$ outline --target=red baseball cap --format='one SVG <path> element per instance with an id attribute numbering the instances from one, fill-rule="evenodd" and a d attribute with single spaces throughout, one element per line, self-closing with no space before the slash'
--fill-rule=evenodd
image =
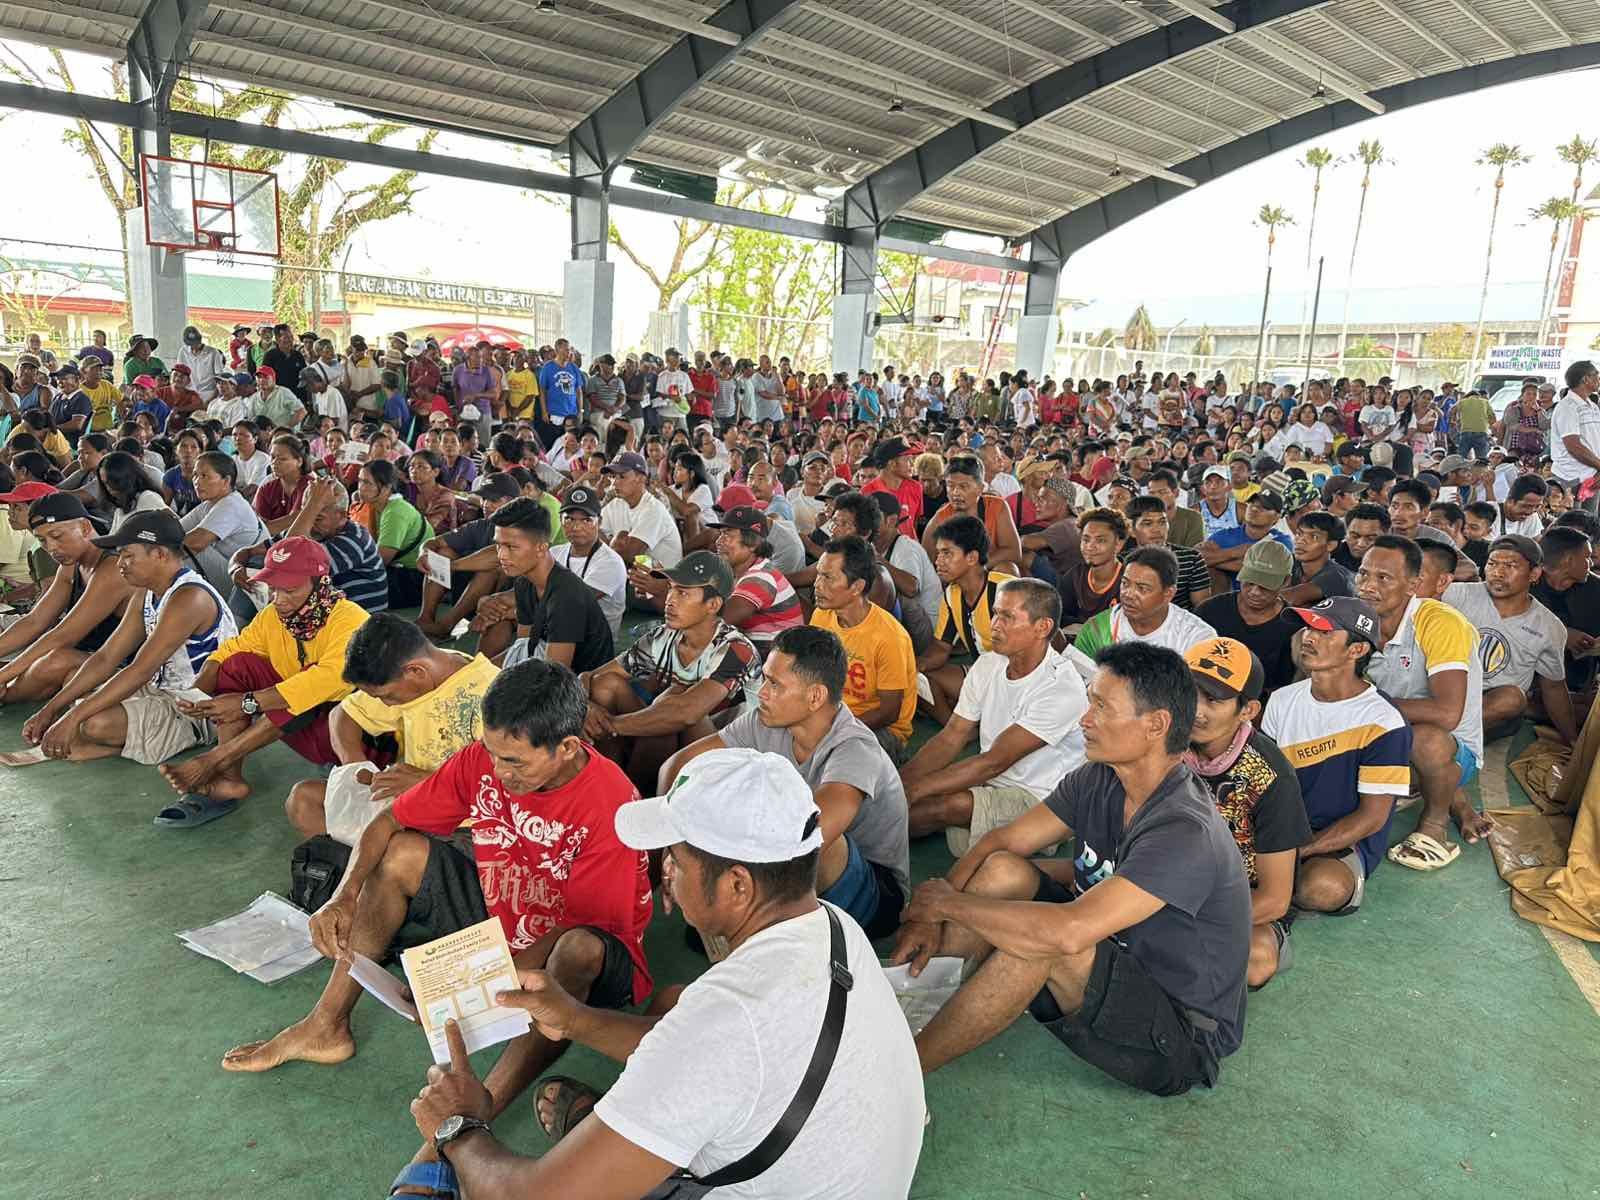
<path id="1" fill-rule="evenodd" d="M 13 491 L 0 494 L 0 503 L 30 503 L 44 496 L 53 494 L 58 490 L 53 486 L 43 482 L 30 481 L 17 485 Z"/>
<path id="2" fill-rule="evenodd" d="M 726 486 L 722 489 L 715 506 L 720 512 L 727 512 L 740 507 L 763 508 L 764 506 L 756 497 L 754 493 L 747 485 L 735 483 Z"/>
<path id="3" fill-rule="evenodd" d="M 254 375 L 258 378 L 264 377 L 269 379 L 275 383 L 278 378 L 274 369 L 264 365 L 257 368 Z"/>
<path id="4" fill-rule="evenodd" d="M 251 582 L 284 588 L 299 587 L 314 578 L 331 575 L 331 562 L 327 552 L 321 544 L 307 537 L 297 536 L 283 539 L 266 552 L 264 565 L 250 575 Z"/>

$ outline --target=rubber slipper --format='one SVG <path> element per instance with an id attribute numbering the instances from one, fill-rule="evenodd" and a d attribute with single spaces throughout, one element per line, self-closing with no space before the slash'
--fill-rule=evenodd
<path id="1" fill-rule="evenodd" d="M 557 1142 L 564 1137 L 591 1112 L 600 1094 L 585 1083 L 571 1077 L 561 1076 L 550 1076 L 543 1079 L 535 1093 L 535 1118 L 548 1137 Z M 538 1110 L 538 1101 L 549 1084 L 557 1085 L 552 1101 L 551 1124 L 547 1126 Z M 574 1118 L 573 1108 L 586 1099 L 590 1105 Z"/>
<path id="2" fill-rule="evenodd" d="M 194 828 L 232 813 L 239 805 L 238 799 L 218 799 L 202 794 L 186 793 L 175 802 L 161 810 L 154 819 L 155 825 L 176 828 Z"/>
<path id="3" fill-rule="evenodd" d="M 398 1175 L 391 1186 L 388 1195 L 392 1198 L 400 1187 L 417 1187 L 430 1189 L 433 1196 L 445 1196 L 453 1198 L 459 1196 L 459 1186 L 450 1163 L 441 1161 L 409 1163 Z"/>
<path id="4" fill-rule="evenodd" d="M 1434 871 L 1450 865 L 1461 854 L 1461 846 L 1452 842 L 1441 842 L 1429 835 L 1419 832 L 1414 832 L 1388 851 L 1387 858 L 1397 865 L 1420 871 Z"/>

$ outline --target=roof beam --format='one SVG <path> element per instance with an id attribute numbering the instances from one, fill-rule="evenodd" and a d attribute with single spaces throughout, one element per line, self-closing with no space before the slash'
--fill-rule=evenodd
<path id="1" fill-rule="evenodd" d="M 806 7 L 812 12 L 824 17 L 829 21 L 866 34 L 894 42 L 897 49 L 902 47 L 928 56 L 936 61 L 948 55 L 948 48 L 941 48 L 913 37 L 903 31 L 890 28 L 865 19 L 838 8 L 819 5 L 812 0 L 807 0 Z M 996 84 L 1014 88 L 1018 81 L 1006 75 L 975 63 L 968 56 L 961 56 L 953 63 L 969 74 Z"/>
<path id="2" fill-rule="evenodd" d="M 949 6 L 941 6 L 920 0 L 900 0 L 900 8 L 918 11 L 943 24 L 948 25 L 995 44 L 1005 46 L 1010 52 L 1060 68 L 1071 66 L 1072 59 L 1010 37 L 1001 28 L 962 16 Z"/>
<path id="3" fill-rule="evenodd" d="M 1304 74 L 1338 95 L 1359 105 L 1375 115 L 1382 115 L 1384 106 L 1367 95 L 1368 86 L 1324 60 L 1318 60 L 1306 54 L 1295 45 L 1272 31 L 1263 29 L 1256 31 L 1250 43 L 1259 52 Z"/>
<path id="4" fill-rule="evenodd" d="M 1304 94 L 1304 89 L 1284 78 L 1282 72 L 1275 72 L 1259 65 L 1240 54 L 1235 46 L 1219 44 L 1211 48 L 1211 53 L 1230 65 L 1246 71 L 1281 90 L 1300 95 Z"/>
<path id="5" fill-rule="evenodd" d="M 929 135 L 944 127 L 942 123 L 934 120 L 925 114 L 908 109 L 897 113 L 885 114 L 881 97 L 897 96 L 897 89 L 893 83 L 879 83 L 870 79 L 859 79 L 850 90 L 836 89 L 828 93 L 835 101 L 868 109 L 880 116 L 886 115 L 904 125 L 912 125 Z M 820 85 L 814 75 L 803 74 L 779 63 L 767 60 L 757 47 L 750 55 L 741 57 L 729 66 L 731 70 L 746 71 L 772 79 L 786 85 L 815 89 Z"/>
<path id="6" fill-rule="evenodd" d="M 1033 131 L 1046 118 L 1096 94 L 1194 52 L 1230 39 L 1218 27 L 1197 17 L 1188 17 L 1115 45 L 1038 80 L 987 107 L 987 116 L 1009 118 L 1012 129 Z M 937 133 L 921 145 L 875 171 L 847 194 L 846 221 L 879 225 L 976 155 L 985 153 L 1002 140 L 995 121 L 967 119 Z M 1322 4 L 1327 0 L 1234 0 L 1215 11 L 1236 25 L 1235 38 Z M 1140 172 L 1187 186 L 1190 180 L 1145 156 L 1128 153 L 1091 138 L 1105 162 L 1121 162 Z M 1073 148 L 1082 151 L 1091 145 L 1075 134 Z"/>
<path id="7" fill-rule="evenodd" d="M 1387 0 L 1371 0 L 1381 9 L 1392 18 L 1404 26 L 1415 35 L 1445 56 L 1459 67 L 1471 66 L 1470 61 L 1424 25 Z"/>
<path id="8" fill-rule="evenodd" d="M 1103 48 L 1108 48 L 1116 44 L 1115 38 L 1075 20 L 1056 10 L 1031 0 L 1009 0 L 1012 6 L 1093 42 Z"/>
<path id="9" fill-rule="evenodd" d="M 1158 29 L 1164 27 L 1166 23 L 1152 13 L 1144 6 L 1133 3 L 1129 0 L 1103 0 L 1106 4 L 1143 21 L 1153 28 Z"/>
<path id="10" fill-rule="evenodd" d="M 1528 53 L 1416 79 L 1374 91 L 1373 97 L 1389 112 L 1525 79 L 1600 66 L 1600 41 Z M 1307 111 L 1176 166 L 1199 180 L 1203 185 L 1270 155 L 1364 122 L 1374 114 L 1351 101 L 1341 100 Z M 1055 220 L 1035 234 L 1048 238 L 1064 258 L 1100 237 L 1184 193 L 1157 180 L 1138 181 Z"/>
<path id="11" fill-rule="evenodd" d="M 192 39 L 207 9 L 206 0 L 148 0 L 135 25 L 128 42 L 127 50 L 130 60 L 142 74 L 159 111 L 168 108 L 172 91 L 188 58 Z M 105 14 L 96 14 L 101 21 Z"/>
<path id="12" fill-rule="evenodd" d="M 1233 34 L 1237 29 L 1236 22 L 1219 14 L 1202 0 L 1166 0 L 1166 2 L 1188 14 L 1211 25 L 1226 34 Z"/>
<path id="13" fill-rule="evenodd" d="M 1361 34 L 1335 17 L 1326 9 L 1320 9 L 1316 14 L 1319 20 L 1339 34 L 1366 52 L 1386 62 L 1391 66 L 1412 78 L 1417 78 L 1420 74 L 1416 67 L 1408 63 L 1377 42 Z"/>
<path id="14" fill-rule="evenodd" d="M 852 55 L 844 54 L 817 41 L 784 32 L 774 32 L 768 39 L 773 43 L 811 56 L 810 69 L 859 87 L 860 72 L 891 74 L 896 68 Z M 895 94 L 915 98 L 945 108 L 950 112 L 1011 133 L 1019 127 L 1016 121 L 993 111 L 994 105 L 986 108 L 970 103 L 966 97 L 924 84 L 917 80 L 896 77 L 890 85 Z"/>
<path id="15" fill-rule="evenodd" d="M 639 0 L 592 0 L 602 7 L 644 20 L 656 25 L 686 33 L 728 46 L 737 46 L 742 39 L 736 32 L 707 23 L 698 18 L 681 15 L 656 3 L 644 3 Z"/>
<path id="16" fill-rule="evenodd" d="M 1451 7 L 1469 20 L 1497 44 L 1505 54 L 1518 54 L 1521 50 L 1494 26 L 1476 12 L 1471 5 L 1460 0 L 1447 0 Z"/>
<path id="17" fill-rule="evenodd" d="M 708 82 L 700 84 L 694 99 L 712 98 L 729 100 L 754 111 L 769 113 L 785 121 L 794 122 L 809 129 L 814 127 L 835 132 L 848 139 L 865 139 L 889 145 L 899 150 L 907 149 L 915 143 L 906 137 L 857 123 L 822 117 L 791 104 L 787 106 L 761 96 L 757 96 L 718 84 Z M 861 152 L 848 147 L 838 153 L 856 154 Z M 702 109 L 688 110 L 687 115 L 698 117 Z"/>
<path id="18" fill-rule="evenodd" d="M 1138 173 L 1164 179 L 1172 183 L 1187 187 L 1195 186 L 1195 181 L 1187 176 L 1170 170 L 1155 160 L 1093 137 L 1060 127 L 1042 123 L 1028 128 L 1027 132 L 1030 136 L 1075 150 L 1114 166 L 1123 166 Z"/>
<path id="19" fill-rule="evenodd" d="M 675 41 L 674 35 L 658 28 L 644 28 L 632 21 L 623 21 L 586 11 L 569 8 L 560 8 L 555 13 L 537 14 L 537 20 L 556 26 L 562 24 L 591 28 L 601 33 L 613 36 L 620 35 L 649 42 L 658 46 L 669 46 Z M 537 13 L 530 0 L 526 0 L 517 6 L 531 13 Z M 417 10 L 413 9 L 410 15 L 417 16 Z"/>
<path id="20" fill-rule="evenodd" d="M 1187 76 L 1169 67 L 1162 67 L 1158 72 L 1163 78 L 1177 80 L 1186 88 L 1193 88 L 1218 98 L 1268 119 L 1277 120 L 1281 114 L 1237 92 L 1220 87 L 1197 75 Z"/>
<path id="21" fill-rule="evenodd" d="M 1211 129 L 1231 137 L 1242 136 L 1244 131 L 1237 127 L 1226 124 L 1153 94 L 1148 90 L 1135 87 L 1127 89 L 1127 93 L 1138 102 L 1186 121 Z"/>
<path id="22" fill-rule="evenodd" d="M 728 0 L 705 24 L 735 36 L 731 44 L 724 38 L 711 39 L 697 32 L 682 37 L 589 114 L 579 119 L 570 132 L 567 150 L 575 172 L 609 178 L 668 116 L 674 114 L 704 79 L 762 36 L 791 9 L 798 0 Z"/>
<path id="23" fill-rule="evenodd" d="M 1084 116 L 1095 122 L 1102 122 L 1111 127 L 1116 128 L 1177 147 L 1192 155 L 1202 153 L 1205 146 L 1108 113 L 1085 102 L 1075 106 L 1073 112 Z"/>

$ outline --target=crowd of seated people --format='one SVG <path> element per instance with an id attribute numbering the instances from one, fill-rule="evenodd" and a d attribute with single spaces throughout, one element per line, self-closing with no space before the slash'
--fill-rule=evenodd
<path id="1" fill-rule="evenodd" d="M 921 376 L 889 366 L 848 381 L 718 352 L 601 358 L 592 374 L 570 344 L 514 353 L 482 345 L 456 360 L 398 333 L 384 354 L 275 327 L 259 344 L 239 328 L 220 368 L 191 326 L 180 373 L 137 336 L 119 389 L 99 356 L 53 367 L 30 355 L 0 373 L 0 419 L 13 422 L 0 467 L 0 580 L 19 612 L 0 632 L 0 701 L 28 706 L 21 737 L 53 760 L 125 759 L 158 770 L 173 792 L 155 823 L 190 830 L 260 800 L 259 751 L 281 740 L 305 765 L 283 800 L 288 823 L 336 867 L 310 921 L 315 946 L 334 963 L 321 996 L 303 1020 L 224 1055 L 229 1072 L 340 1062 L 354 1055 L 352 952 L 374 957 L 496 917 L 506 933 L 532 1023 L 479 1081 L 458 1035 L 412 1106 L 420 1135 L 395 1194 L 652 1196 L 671 1177 L 736 1185 L 760 1170 L 762 1196 L 907 1195 L 925 1126 L 923 1076 L 987 1043 L 1026 1014 L 1092 1068 L 1156 1096 L 1215 1086 L 1245 1036 L 1247 999 L 1318 948 L 1302 917 L 1358 911 L 1405 871 L 1443 870 L 1494 828 L 1470 791 L 1490 742 L 1535 719 L 1572 744 L 1589 713 L 1600 624 L 1600 373 L 1577 362 L 1559 389 L 1531 392 L 1513 453 L 1459 426 L 1476 401 L 1351 380 L 1312 380 L 1306 391 L 1137 371 L 1110 381 Z M 959 988 L 914 1038 L 877 964 L 879 951 L 918 974 L 936 954 L 965 960 Z M 677 907 L 711 963 L 694 981 L 653 979 L 643 933 Z M 556 1149 L 535 1161 L 499 1145 L 489 1125 L 527 1091 Z M 574 1041 L 626 1064 L 608 1092 L 548 1071 Z M 750 1157 L 799 1096 L 791 1159 Z M 912 843 L 937 835 L 943 873 L 914 885 Z"/>

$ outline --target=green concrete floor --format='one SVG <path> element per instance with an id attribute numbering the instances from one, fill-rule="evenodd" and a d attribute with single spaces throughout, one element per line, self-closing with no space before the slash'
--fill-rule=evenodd
<path id="1" fill-rule="evenodd" d="M 920 1200 L 1108 1200 L 1113 1197 L 1600 1196 L 1593 1148 L 1600 1111 L 1600 1023 L 1537 929 L 1513 916 L 1485 847 L 1474 847 L 1449 870 L 1428 877 L 1385 866 L 1358 916 L 1301 923 L 1294 969 L 1252 999 L 1244 1048 L 1225 1063 L 1219 1089 L 1161 1101 L 1136 1094 L 1087 1070 L 1025 1018 L 994 1043 L 929 1080 L 930 1129 L 912 1196 Z M 168 793 L 156 773 L 119 761 L 0 770 L 0 826 L 9 850 L 0 892 L 0 974 L 9 1008 L 0 1038 L 5 1196 L 48 1198 L 380 1197 L 418 1142 L 407 1108 L 430 1060 L 416 1028 L 367 1001 L 355 1014 L 358 1057 L 334 1069 L 296 1064 L 258 1077 L 224 1074 L 217 1062 L 232 1044 L 271 1034 L 308 1011 L 326 976 L 322 966 L 268 988 L 182 949 L 173 933 L 239 909 L 264 890 L 285 891 L 294 836 L 281 815 L 281 798 L 303 769 L 291 753 L 275 746 L 248 767 L 258 795 L 237 814 L 189 834 L 154 828 L 150 818 Z M 658 921 L 647 943 L 658 982 L 684 981 L 697 972 L 674 918 Z M 546 1145 L 524 1105 L 498 1126 L 509 1145 L 536 1154 Z M 617 1068 L 580 1049 L 561 1068 L 603 1085 Z M 930 838 L 913 852 L 919 879 L 948 865 L 942 844 Z M 23 711 L 0 711 L 0 749 L 18 746 Z"/>

